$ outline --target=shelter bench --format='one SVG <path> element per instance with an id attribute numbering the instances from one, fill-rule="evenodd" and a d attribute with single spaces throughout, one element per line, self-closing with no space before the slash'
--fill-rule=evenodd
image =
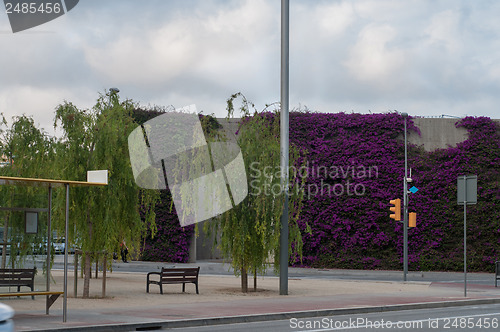
<path id="1" fill-rule="evenodd" d="M 160 289 L 160 293 L 163 294 L 163 284 L 182 284 L 182 291 L 185 292 L 185 283 L 191 283 L 195 284 L 196 288 L 196 294 L 199 294 L 198 287 L 198 279 L 200 267 L 194 268 L 162 268 L 160 272 L 149 272 L 147 275 L 147 283 L 146 290 L 149 294 L 149 285 L 154 284 L 159 285 Z M 155 280 L 150 277 L 157 275 L 159 279 Z"/>
<path id="2" fill-rule="evenodd" d="M 44 295 L 48 296 L 47 303 L 47 307 L 48 309 L 57 299 L 60 295 L 65 293 L 61 291 L 34 291 L 34 279 L 36 272 L 36 268 L 26 269 L 12 269 L 6 268 L 4 269 L 0 269 L 0 286 L 9 287 L 13 286 L 17 288 L 17 292 L 0 293 L 0 297 L 10 297 L 31 296 L 33 300 L 35 295 L 36 296 Z M 23 292 L 19 289 L 23 286 L 28 287 L 32 290 L 31 291 Z"/>
<path id="3" fill-rule="evenodd" d="M 15 269 L 3 268 L 5 269 L 0 269 L 0 286 L 6 286 L 10 287 L 13 286 L 17 286 L 17 292 L 20 293 L 20 289 L 22 286 L 29 287 L 33 293 L 34 287 L 34 279 L 36 272 L 36 268 L 27 269 L 23 269 L 19 268 Z M 34 296 L 31 297 L 34 299 Z"/>

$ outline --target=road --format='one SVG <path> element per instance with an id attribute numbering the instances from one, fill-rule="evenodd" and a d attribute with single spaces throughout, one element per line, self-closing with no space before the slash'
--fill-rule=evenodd
<path id="1" fill-rule="evenodd" d="M 309 278 L 320 279 L 351 280 L 380 281 L 389 281 L 398 282 L 403 281 L 403 271 L 397 271 L 357 270 L 332 269 L 289 268 L 289 278 L 296 278 L 305 279 Z M 152 262 L 142 262 L 132 261 L 129 263 L 123 263 L 119 260 L 113 262 L 113 271 L 146 273 L 151 271 L 160 270 L 161 266 L 201 266 L 200 274 L 213 275 L 235 275 L 228 264 L 224 264 L 218 261 L 202 261 L 195 263 L 187 264 Z M 435 272 L 409 271 L 407 281 L 414 282 L 438 282 L 463 284 L 464 280 L 464 276 L 462 272 Z M 490 285 L 494 285 L 494 273 L 467 273 L 467 284 Z M 63 255 L 56 255 L 53 268 L 56 269 L 63 269 Z M 69 269 L 73 270 L 73 258 L 71 254 L 69 257 Z M 41 257 L 36 259 L 37 263 L 36 266 L 41 268 L 43 263 Z M 272 269 L 268 269 L 266 276 L 274 276 Z M 28 262 L 26 266 L 32 266 L 33 262 Z"/>
<path id="2" fill-rule="evenodd" d="M 489 305 L 413 310 L 351 315 L 345 315 L 304 319 L 294 319 L 253 323 L 233 324 L 189 328 L 169 329 L 176 332 L 187 331 L 213 332 L 234 331 L 244 332 L 257 331 L 271 331 L 275 332 L 304 331 L 314 332 L 325 331 L 368 331 L 372 332 L 383 331 L 417 331 L 421 332 L 452 331 L 500 331 L 500 304 Z"/>
<path id="3" fill-rule="evenodd" d="M 289 278 L 298 278 L 305 279 L 309 278 L 320 279 L 352 280 L 379 281 L 391 281 L 398 282 L 403 280 L 403 271 L 395 271 L 361 270 L 327 269 L 289 268 Z M 121 272 L 132 272 L 145 273 L 157 270 L 160 270 L 161 266 L 201 266 L 200 274 L 213 275 L 234 275 L 230 266 L 219 261 L 202 261 L 190 264 L 174 263 L 150 262 L 131 261 L 130 263 L 123 263 L 119 260 L 113 262 L 113 270 Z M 432 282 L 459 283 L 463 284 L 464 280 L 463 272 L 438 272 L 410 271 L 407 277 L 407 281 L 412 282 Z M 467 273 L 467 283 L 482 285 L 494 285 L 494 273 Z M 42 268 L 46 256 L 37 256 L 33 265 L 33 260 L 28 259 L 24 266 L 31 267 L 34 265 L 38 268 Z M 63 255 L 55 255 L 53 269 L 63 269 Z M 69 270 L 73 270 L 73 255 L 69 255 Z M 268 269 L 266 276 L 274 276 L 272 269 Z"/>

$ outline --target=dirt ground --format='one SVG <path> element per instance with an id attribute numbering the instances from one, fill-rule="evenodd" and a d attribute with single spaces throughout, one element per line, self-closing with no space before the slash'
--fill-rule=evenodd
<path id="1" fill-rule="evenodd" d="M 217 276 L 199 275 L 199 295 L 196 294 L 194 285 L 186 284 L 186 293 L 182 293 L 182 285 L 164 285 L 164 295 L 160 294 L 158 285 L 150 285 L 150 293 L 146 293 L 146 273 L 107 272 L 106 297 L 102 299 L 102 274 L 98 279 L 92 278 L 90 288 L 90 299 L 81 298 L 83 290 L 83 279 L 78 278 L 78 296 L 74 299 L 74 275 L 71 271 L 68 276 L 68 310 L 76 309 L 83 310 L 100 308 L 150 306 L 172 303 L 187 303 L 225 301 L 233 299 L 243 299 L 279 297 L 279 277 L 258 277 L 258 291 L 253 293 L 253 278 L 249 278 L 250 293 L 241 293 L 240 279 L 233 276 Z M 289 297 L 353 294 L 388 293 L 403 292 L 430 292 L 429 283 L 364 282 L 317 279 L 288 279 Z M 34 301 L 29 297 L 16 297 L 2 298 L 3 302 L 11 306 L 17 311 L 45 311 L 45 296 L 37 296 Z M 53 279 L 50 290 L 57 291 L 62 291 L 64 282 L 63 271 L 52 271 Z M 38 275 L 36 279 L 36 288 L 41 291 L 45 289 L 45 275 Z M 57 310 L 62 308 L 63 300 L 62 296 L 52 305 L 51 310 Z M 2 293 L 8 289 L 1 289 Z"/>

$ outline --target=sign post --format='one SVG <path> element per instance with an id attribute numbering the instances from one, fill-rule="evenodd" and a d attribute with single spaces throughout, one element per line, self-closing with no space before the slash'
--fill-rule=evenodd
<path id="1" fill-rule="evenodd" d="M 466 206 L 478 203 L 477 202 L 477 175 L 465 175 L 457 177 L 457 203 L 464 206 L 464 297 L 467 297 L 467 274 L 466 235 Z"/>

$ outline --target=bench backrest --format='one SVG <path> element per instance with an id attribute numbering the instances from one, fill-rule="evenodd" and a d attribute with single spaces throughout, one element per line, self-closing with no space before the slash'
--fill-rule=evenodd
<path id="1" fill-rule="evenodd" d="M 199 272 L 200 266 L 195 268 L 162 268 L 161 273 L 161 281 L 193 281 L 197 280 Z"/>
<path id="2" fill-rule="evenodd" d="M 0 269 L 0 278 L 33 278 L 36 272 L 36 268 L 26 269 L 20 269 L 22 268 L 15 269 L 11 269 L 5 268 L 7 269 Z"/>
<path id="3" fill-rule="evenodd" d="M 15 284 L 16 283 L 20 281 L 26 281 L 33 282 L 36 271 L 36 268 L 33 268 L 29 269 L 0 269 L 0 281 L 3 283 L 10 281 Z"/>

